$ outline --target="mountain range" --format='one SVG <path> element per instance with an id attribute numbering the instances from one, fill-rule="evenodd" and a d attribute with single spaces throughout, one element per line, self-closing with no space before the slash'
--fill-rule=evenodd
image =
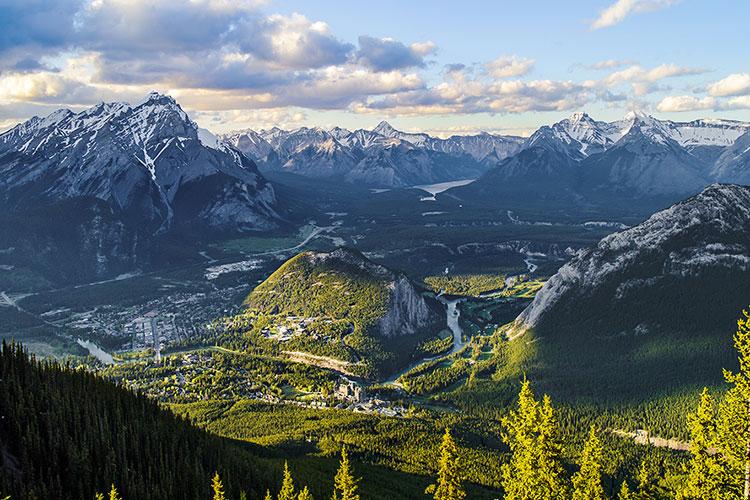
<path id="1" fill-rule="evenodd" d="M 583 112 L 578 112 L 552 125 L 541 127 L 528 138 L 485 133 L 441 139 L 422 133 L 401 132 L 384 121 L 371 130 L 350 131 L 339 127 L 328 130 L 320 128 L 245 130 L 223 135 L 222 139 L 246 154 L 263 169 L 384 188 L 409 186 L 462 179 L 478 178 L 474 183 L 450 190 L 447 194 L 471 203 L 508 204 L 537 203 L 547 207 L 555 203 L 570 207 L 604 207 L 615 204 L 628 206 L 633 199 L 645 200 L 643 215 L 699 191 L 713 182 L 746 183 L 750 178 L 750 123 L 722 119 L 679 122 L 657 119 L 640 112 L 630 112 L 623 119 L 612 122 L 598 121 Z"/>
<path id="2" fill-rule="evenodd" d="M 585 113 L 577 113 L 551 126 L 543 126 L 525 141 L 520 152 L 503 160 L 472 184 L 448 191 L 461 199 L 504 203 L 532 199 L 578 206 L 592 205 L 631 204 L 635 200 L 654 200 L 652 206 L 661 206 L 698 192 L 713 182 L 738 183 L 747 182 L 750 156 L 744 144 L 750 145 L 750 123 L 726 120 L 697 120 L 689 122 L 662 121 L 641 113 L 631 112 L 622 120 L 609 123 L 595 120 Z"/>
<path id="3" fill-rule="evenodd" d="M 407 133 L 399 131 L 384 121 L 372 130 L 361 129 L 352 131 L 337 127 L 329 130 L 305 127 L 290 131 L 275 128 L 260 131 L 244 130 L 222 136 L 223 140 L 240 150 L 258 164 L 261 169 L 284 171 L 310 177 L 338 179 L 353 183 L 361 183 L 375 187 L 400 187 L 477 177 L 499 161 L 518 152 L 524 142 L 523 138 L 485 133 L 469 136 L 453 136 L 447 139 L 435 138 L 423 133 Z"/>

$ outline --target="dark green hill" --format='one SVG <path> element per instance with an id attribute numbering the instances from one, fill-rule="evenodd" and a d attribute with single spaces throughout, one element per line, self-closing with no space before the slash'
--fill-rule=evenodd
<path id="1" fill-rule="evenodd" d="M 406 364 L 411 358 L 418 344 L 438 332 L 444 320 L 444 313 L 435 301 L 423 295 L 406 276 L 374 263 L 356 251 L 342 248 L 329 253 L 305 252 L 290 259 L 252 292 L 246 300 L 247 314 L 253 317 L 254 333 L 278 342 L 288 351 L 300 351 L 336 359 L 347 364 L 348 369 L 359 375 L 370 377 L 383 376 Z"/>

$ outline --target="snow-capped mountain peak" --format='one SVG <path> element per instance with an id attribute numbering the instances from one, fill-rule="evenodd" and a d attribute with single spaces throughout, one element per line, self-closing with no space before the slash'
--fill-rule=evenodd
<path id="1" fill-rule="evenodd" d="M 212 226 L 251 228 L 271 227 L 276 216 L 271 206 L 276 202 L 273 191 L 250 162 L 207 130 L 198 127 L 172 97 L 154 92 L 135 105 L 117 102 L 98 104 L 79 113 L 63 110 L 56 111 L 45 118 L 34 118 L 0 135 L 0 198 L 14 206 L 32 203 L 53 203 L 62 199 L 89 197 L 104 201 L 134 220 L 140 220 L 143 226 L 165 231 L 187 218 Z M 190 202 L 181 194 L 204 184 L 203 191 L 193 192 Z M 185 212 L 185 203 L 197 205 Z"/>
<path id="2" fill-rule="evenodd" d="M 389 137 L 400 132 L 393 127 L 388 122 L 384 120 L 379 123 L 379 124 L 371 131 L 384 136 Z"/>

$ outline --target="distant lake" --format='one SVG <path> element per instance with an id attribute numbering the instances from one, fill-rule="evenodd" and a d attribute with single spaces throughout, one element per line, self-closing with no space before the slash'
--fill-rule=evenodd
<path id="1" fill-rule="evenodd" d="M 413 186 L 413 188 L 422 190 L 427 192 L 434 196 L 437 194 L 445 191 L 452 188 L 469 184 L 477 179 L 466 179 L 460 180 L 431 184 Z"/>

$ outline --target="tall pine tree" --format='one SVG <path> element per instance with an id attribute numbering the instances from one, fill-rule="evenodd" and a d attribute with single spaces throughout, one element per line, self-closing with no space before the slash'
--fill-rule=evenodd
<path id="1" fill-rule="evenodd" d="M 296 496 L 295 489 L 292 476 L 288 466 L 288 462 L 285 462 L 284 467 L 284 471 L 282 485 L 281 489 L 278 496 L 278 500 L 295 500 Z"/>
<path id="2" fill-rule="evenodd" d="M 224 487 L 218 472 L 216 472 L 212 480 L 213 500 L 227 500 L 224 492 Z"/>
<path id="3" fill-rule="evenodd" d="M 520 500 L 546 498 L 564 498 L 567 493 L 560 456 L 561 448 L 557 437 L 558 433 L 557 424 L 550 398 L 545 396 L 541 405 L 535 398 L 528 381 L 524 380 L 519 394 L 518 407 L 503 419 L 504 432 L 503 439 L 510 447 L 512 455 L 509 463 L 502 465 L 502 483 L 506 500 Z"/>
<path id="4" fill-rule="evenodd" d="M 605 496 L 601 481 L 601 473 L 603 458 L 603 447 L 597 435 L 595 427 L 592 426 L 581 457 L 580 470 L 572 477 L 573 489 L 572 500 L 605 500 Z"/>
<path id="5" fill-rule="evenodd" d="M 449 428 L 446 428 L 441 445 L 441 451 L 438 474 L 437 483 L 427 488 L 426 493 L 433 494 L 434 499 L 439 500 L 462 500 L 466 495 L 462 485 L 459 463 L 458 450 L 456 444 L 451 436 Z"/>
<path id="6" fill-rule="evenodd" d="M 701 394 L 699 404 L 696 412 L 688 415 L 688 425 L 691 436 L 690 447 L 691 459 L 689 464 L 687 477 L 682 490 L 677 495 L 679 499 L 716 500 L 736 496 L 727 488 L 730 479 L 727 474 L 727 465 L 721 453 L 717 453 L 718 440 L 715 413 L 715 403 L 706 387 Z"/>
<path id="7" fill-rule="evenodd" d="M 122 499 L 114 485 L 112 483 L 111 488 L 109 494 L 109 500 L 122 500 Z"/>
<path id="8" fill-rule="evenodd" d="M 307 486 L 305 486 L 300 492 L 298 496 L 297 500 L 313 500 L 313 497 L 309 490 Z"/>
<path id="9" fill-rule="evenodd" d="M 334 491 L 332 497 L 333 500 L 359 500 L 360 496 L 357 492 L 358 487 L 357 484 L 359 480 L 354 477 L 345 446 L 342 449 L 340 465 L 338 470 L 334 479 Z"/>
<path id="10" fill-rule="evenodd" d="M 733 386 L 728 392 L 720 408 L 722 415 L 720 420 L 719 437 L 721 442 L 722 452 L 725 452 L 733 468 L 740 471 L 743 496 L 746 500 L 750 498 L 750 313 L 746 309 L 738 321 L 737 331 L 734 336 L 734 345 L 738 354 L 739 370 L 736 374 L 725 369 L 724 374 L 726 380 Z"/>

